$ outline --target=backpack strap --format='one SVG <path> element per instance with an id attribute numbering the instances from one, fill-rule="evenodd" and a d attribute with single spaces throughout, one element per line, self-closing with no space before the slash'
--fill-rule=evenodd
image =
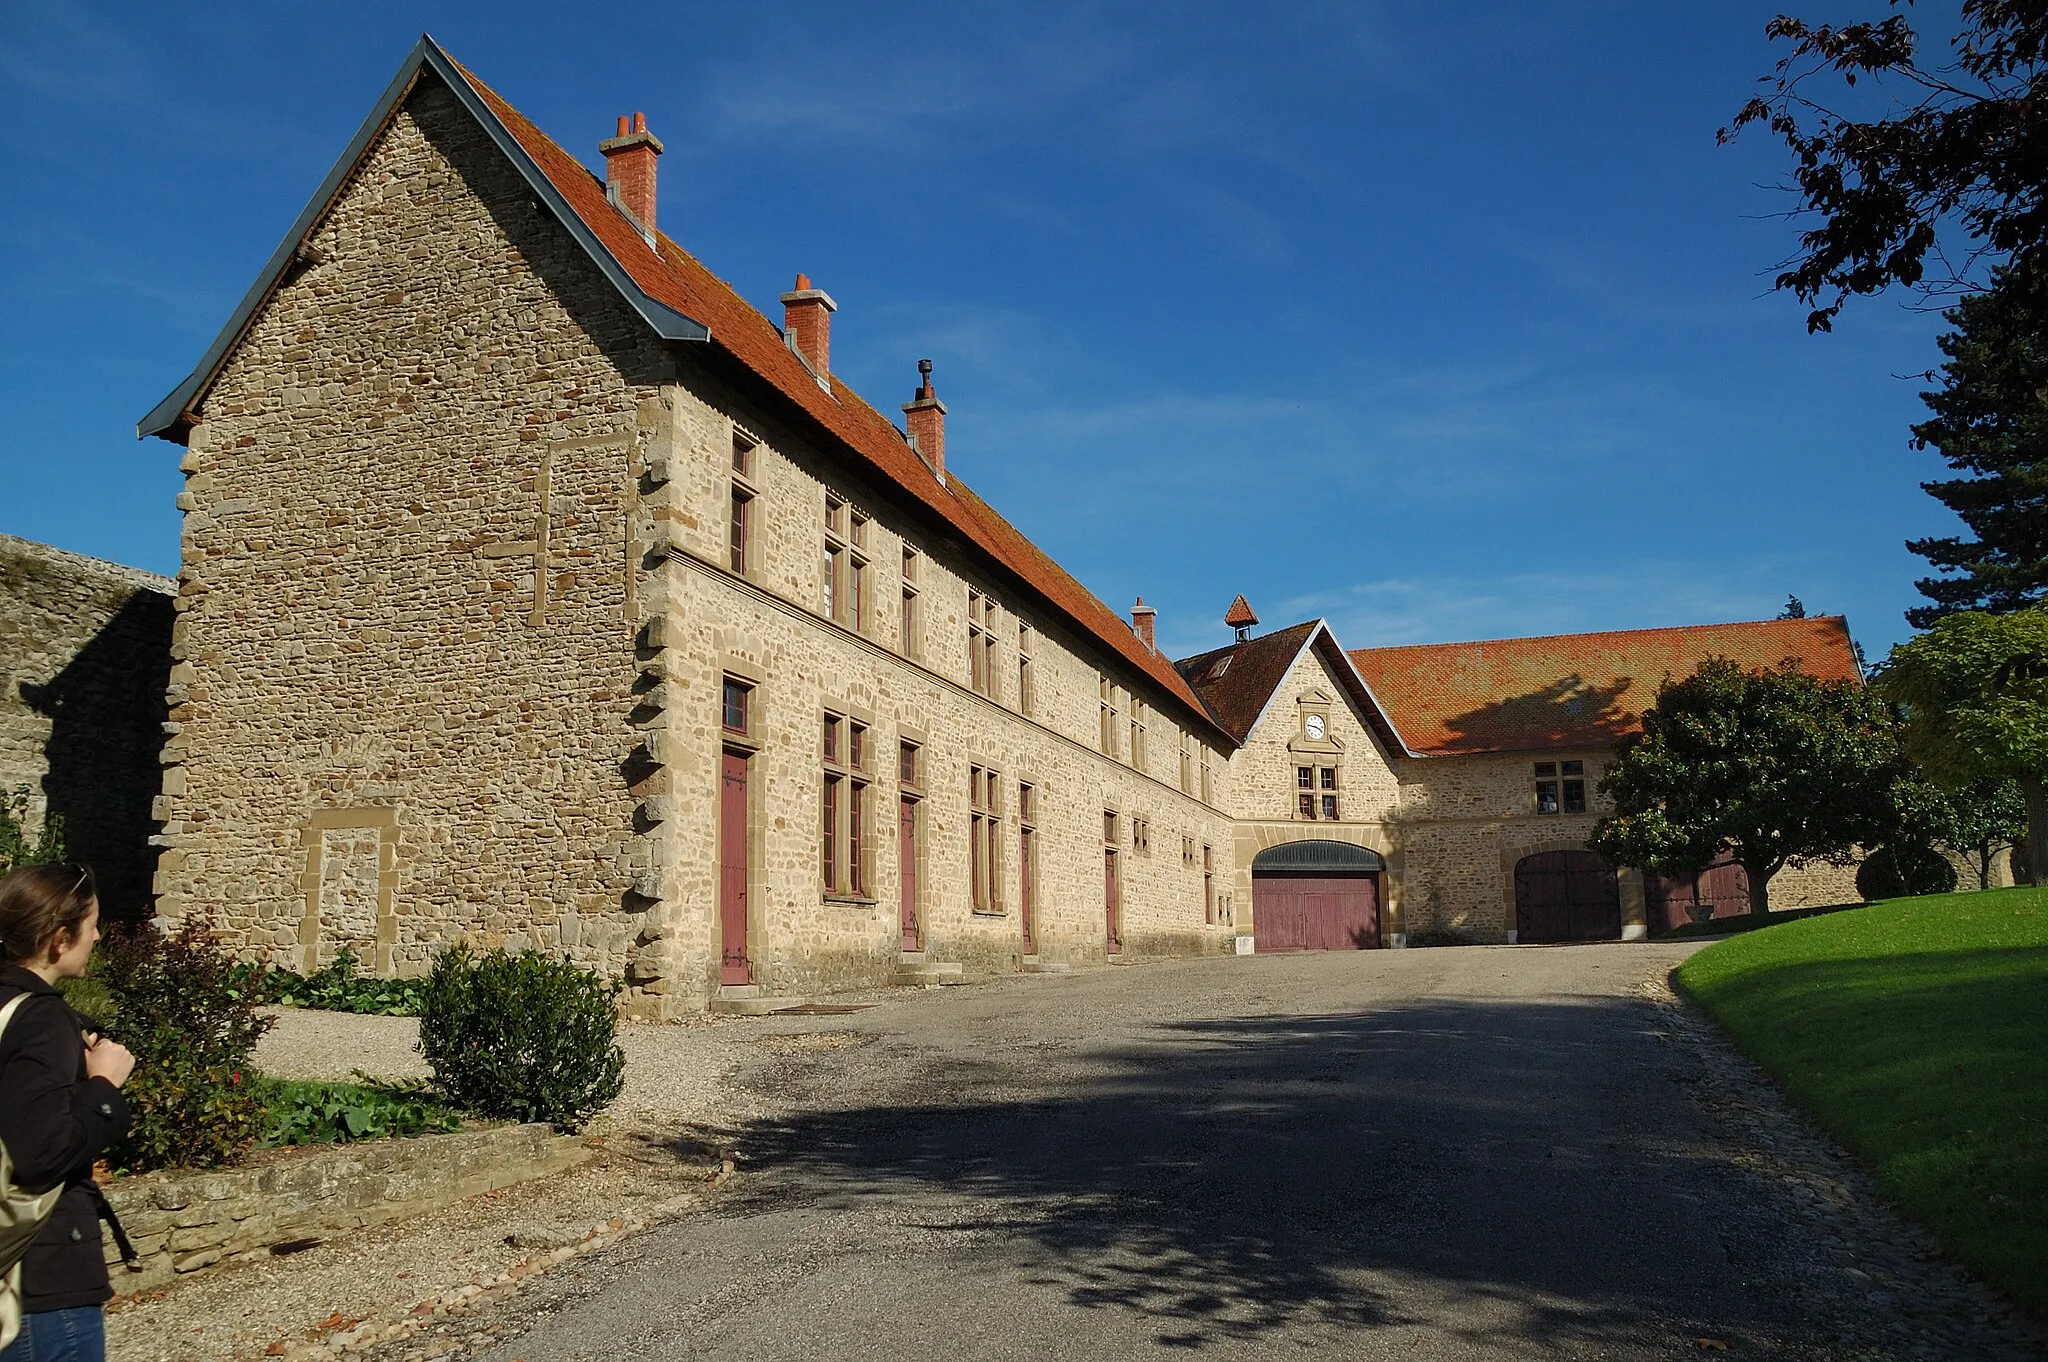
<path id="1" fill-rule="evenodd" d="M 17 990 L 12 998 L 0 1007 L 0 1036 L 3 1036 L 9 1023 L 22 1004 L 29 995 L 27 990 Z"/>

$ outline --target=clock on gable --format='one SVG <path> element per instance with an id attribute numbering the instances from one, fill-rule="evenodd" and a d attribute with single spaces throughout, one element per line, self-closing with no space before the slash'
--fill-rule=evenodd
<path id="1" fill-rule="evenodd" d="M 1320 741 L 1325 738 L 1326 722 L 1324 716 L 1317 714 L 1311 714 L 1305 717 L 1305 733 L 1309 740 Z"/>

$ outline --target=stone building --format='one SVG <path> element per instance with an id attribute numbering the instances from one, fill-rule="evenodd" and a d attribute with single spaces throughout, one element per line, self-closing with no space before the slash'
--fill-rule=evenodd
<path id="1" fill-rule="evenodd" d="M 1512 852 L 1573 845 L 1587 817 L 1538 814 L 1524 747 L 1418 739 L 1453 719 L 1419 682 L 1401 690 L 1396 649 L 1347 655 L 1320 621 L 1253 640 L 1242 600 L 1238 645 L 1176 665 L 1157 652 L 1148 608 L 1120 619 L 977 497 L 946 465 L 946 414 L 926 362 L 898 426 L 832 374 L 833 297 L 798 273 L 776 326 L 658 229 L 657 140 L 636 115 L 603 143 L 600 177 L 423 38 L 193 373 L 139 427 L 183 446 L 183 558 L 171 635 L 156 888 L 165 917 L 200 912 L 249 953 L 305 969 L 351 947 L 379 971 L 416 972 L 445 941 L 550 947 L 629 981 L 628 1007 L 650 1017 L 907 978 L 1253 948 L 1269 879 L 1311 936 L 1333 909 L 1357 946 L 1435 929 L 1498 941 L 1516 929 L 1499 882 Z M 1589 764 L 1612 742 L 1580 726 L 1538 747 Z"/>
<path id="2" fill-rule="evenodd" d="M 350 946 L 379 970 L 421 970 L 436 944 L 456 938 L 557 948 L 631 982 L 630 1007 L 650 1015 L 912 976 L 1232 947 L 1227 892 L 1177 845 L 1228 851 L 1228 739 L 1169 662 L 947 470 L 944 408 L 926 365 L 899 428 L 832 376 L 832 298 L 799 274 L 778 329 L 657 229 L 656 139 L 637 118 L 604 143 L 601 180 L 424 39 L 191 377 L 140 428 L 184 444 L 183 549 L 161 798 L 160 910 L 171 919 L 199 909 L 250 950 L 303 968 Z"/>
<path id="3" fill-rule="evenodd" d="M 156 858 L 150 805 L 158 786 L 157 751 L 162 741 L 175 583 L 164 577 L 0 534 L 0 792 L 27 789 L 29 825 L 38 831 L 50 814 L 61 818 L 67 855 L 95 867 L 107 915 L 127 920 L 147 918 Z"/>
<path id="4" fill-rule="evenodd" d="M 1176 664 L 1240 747 L 1232 762 L 1236 896 L 1247 904 L 1260 950 L 1428 940 L 1529 941 L 1636 938 L 1686 920 L 1692 887 L 1605 866 L 1583 845 L 1600 815 L 1612 809 L 1596 788 L 1619 740 L 1634 731 L 1664 678 L 1687 676 L 1711 656 L 1769 668 L 1789 658 L 1823 680 L 1861 677 L 1844 619 L 1831 617 L 1345 651 L 1322 620 L 1251 638 L 1256 619 L 1240 595 L 1226 619 L 1240 630 L 1238 643 Z M 1852 868 L 1812 863 L 1788 869 L 1773 881 L 1772 902 L 1781 908 L 1855 900 Z M 1740 867 L 1724 864 L 1702 877 L 1708 909 L 1723 915 L 1747 910 L 1747 885 Z"/>

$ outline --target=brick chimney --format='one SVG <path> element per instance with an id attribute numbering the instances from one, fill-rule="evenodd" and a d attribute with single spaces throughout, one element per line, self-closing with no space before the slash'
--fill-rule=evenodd
<path id="1" fill-rule="evenodd" d="M 608 198 L 626 211 L 648 236 L 656 232 L 656 158 L 664 151 L 661 142 L 648 132 L 644 113 L 635 113 L 630 120 L 624 116 L 619 117 L 616 136 L 600 143 L 600 150 L 606 158 L 606 185 Z"/>
<path id="2" fill-rule="evenodd" d="M 1135 633 L 1148 651 L 1157 652 L 1155 637 L 1156 609 L 1145 604 L 1143 598 L 1139 596 L 1131 612 L 1131 623 Z"/>
<path id="3" fill-rule="evenodd" d="M 784 335 L 792 350 L 805 360 L 822 384 L 829 381 L 830 316 L 837 309 L 834 300 L 822 290 L 813 288 L 807 276 L 799 272 L 793 290 L 780 296 L 785 308 Z"/>
<path id="4" fill-rule="evenodd" d="M 903 406 L 910 443 L 937 476 L 944 481 L 944 419 L 947 409 L 936 396 L 931 380 L 933 365 L 930 359 L 920 359 L 917 366 L 922 379 L 913 400 Z"/>

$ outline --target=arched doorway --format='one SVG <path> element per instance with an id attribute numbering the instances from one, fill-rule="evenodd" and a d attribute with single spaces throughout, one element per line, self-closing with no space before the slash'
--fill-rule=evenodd
<path id="1" fill-rule="evenodd" d="M 1523 943 L 1616 940 L 1621 936 L 1619 885 L 1614 869 L 1593 852 L 1581 850 L 1557 850 L 1521 857 L 1514 869 L 1517 941 Z"/>
<path id="2" fill-rule="evenodd" d="M 1260 953 L 1292 951 L 1364 949 L 1379 946 L 1379 878 L 1385 863 L 1370 849 L 1332 841 L 1312 840 L 1286 843 L 1258 854 L 1253 863 L 1254 950 Z"/>

